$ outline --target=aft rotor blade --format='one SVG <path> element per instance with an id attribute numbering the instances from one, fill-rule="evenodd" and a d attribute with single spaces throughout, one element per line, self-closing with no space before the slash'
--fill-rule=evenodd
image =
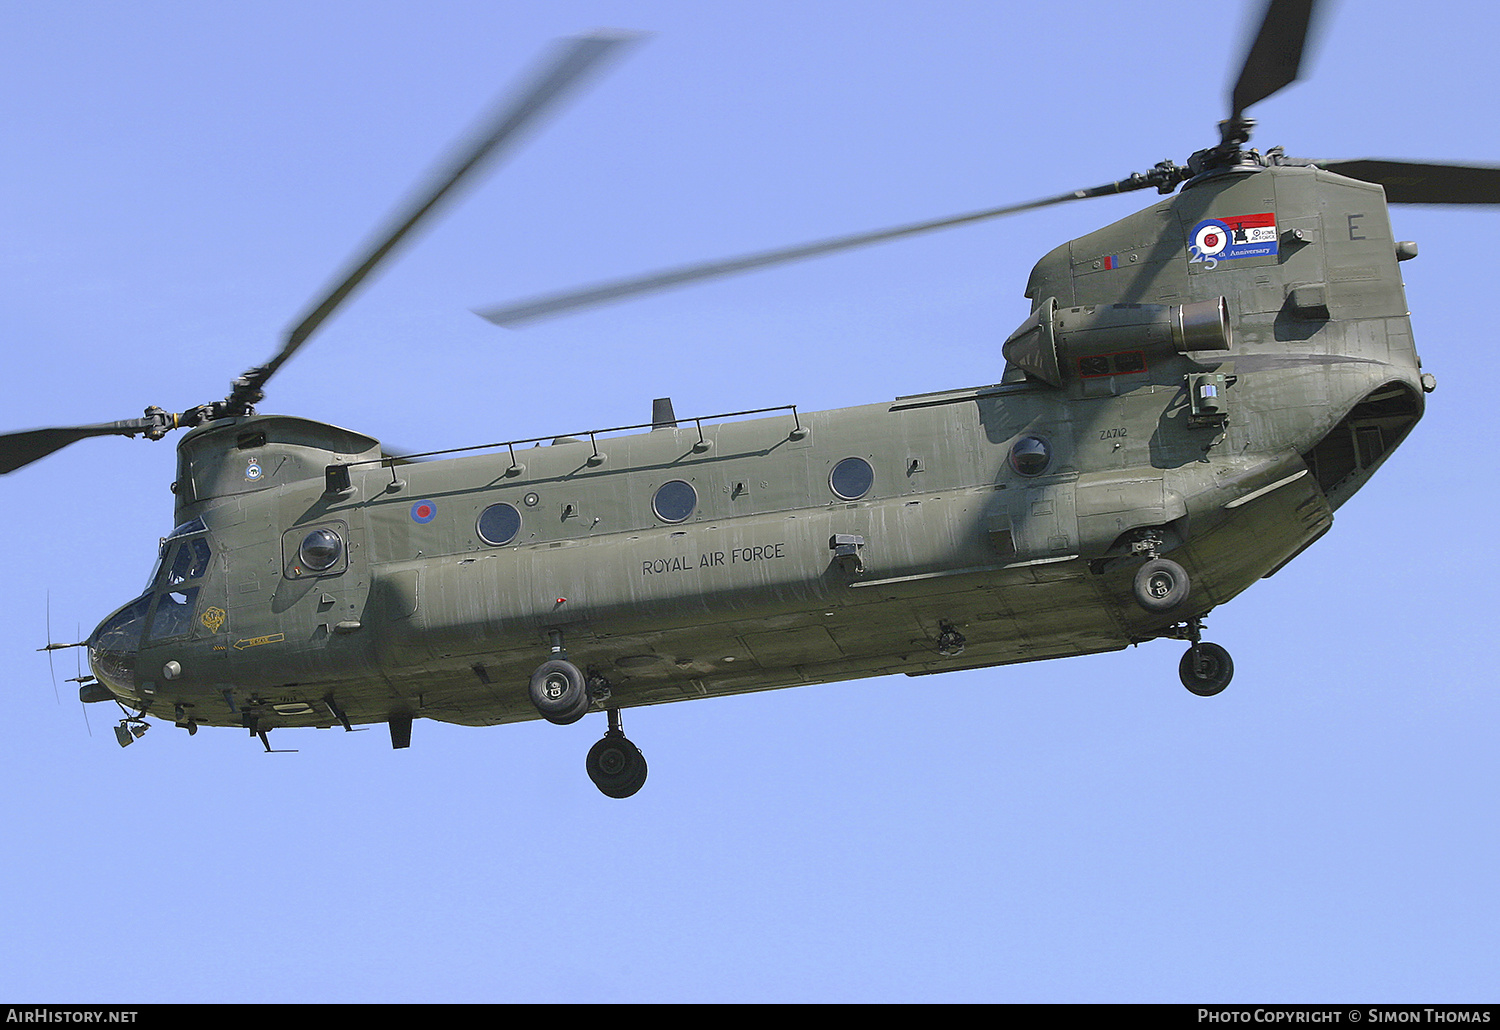
<path id="1" fill-rule="evenodd" d="M 517 98 L 498 105 L 475 133 L 473 139 L 459 146 L 437 174 L 413 194 L 411 199 L 353 260 L 329 291 L 311 305 L 299 322 L 286 335 L 283 347 L 269 363 L 251 372 L 235 389 L 236 396 L 252 396 L 370 274 L 458 187 L 472 181 L 477 173 L 496 158 L 506 143 L 511 142 L 580 85 L 587 74 L 599 67 L 603 59 L 638 37 L 625 33 L 597 33 L 563 41 L 558 54 Z"/>
<path id="2" fill-rule="evenodd" d="M 1139 175 L 1131 179 L 1032 201 L 874 231 L 858 233 L 727 259 L 684 266 L 475 311 L 482 317 L 502 327 L 512 327 L 536 320 L 608 302 L 747 271 L 782 264 L 1009 215 L 1069 201 L 1132 190 L 1156 184 Z"/>
<path id="3" fill-rule="evenodd" d="M 1305 46 L 1312 13 L 1316 0 L 1270 0 L 1258 33 L 1247 53 L 1240 75 L 1231 95 L 1231 120 L 1237 120 L 1252 105 L 1268 97 L 1296 80 Z"/>
<path id="4" fill-rule="evenodd" d="M 1380 159 L 1357 159 L 1340 161 L 1316 161 L 1319 167 L 1351 178 L 1383 185 L 1389 203 L 1424 204 L 1500 204 L 1500 167 L 1411 162 Z"/>
<path id="5" fill-rule="evenodd" d="M 49 455 L 74 442 L 91 437 L 110 435 L 134 436 L 145 432 L 157 425 L 156 421 L 146 418 L 83 426 L 38 429 L 0 436 L 0 474 L 7 474 Z"/>

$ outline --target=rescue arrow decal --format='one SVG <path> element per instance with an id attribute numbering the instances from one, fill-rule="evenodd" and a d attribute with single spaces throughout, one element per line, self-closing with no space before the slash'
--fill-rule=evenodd
<path id="1" fill-rule="evenodd" d="M 243 650 L 252 647 L 285 641 L 285 633 L 276 633 L 258 637 L 239 640 L 234 643 L 233 647 L 237 650 Z"/>

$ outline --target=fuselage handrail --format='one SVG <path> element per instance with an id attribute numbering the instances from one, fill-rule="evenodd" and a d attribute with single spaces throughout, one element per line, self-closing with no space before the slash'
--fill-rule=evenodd
<path id="1" fill-rule="evenodd" d="M 801 430 L 796 404 L 776 406 L 677 419 L 669 427 L 653 422 L 583 431 L 578 433 L 551 434 L 535 437 L 401 455 L 386 455 L 376 458 L 342 463 L 349 468 L 366 465 L 391 466 L 395 463 L 473 451 L 503 448 L 513 448 L 519 445 L 566 441 L 570 438 L 588 437 L 592 443 L 599 435 L 645 429 L 674 428 L 677 422 L 692 422 L 698 430 L 700 440 L 702 440 L 702 422 L 783 411 L 791 411 L 794 421 L 794 430 Z"/>

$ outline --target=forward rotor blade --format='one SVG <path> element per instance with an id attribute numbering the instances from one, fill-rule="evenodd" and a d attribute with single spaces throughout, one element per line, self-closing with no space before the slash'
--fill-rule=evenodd
<path id="1" fill-rule="evenodd" d="M 731 259 L 689 265 L 475 311 L 496 326 L 511 327 L 603 303 L 651 293 L 691 283 L 800 260 L 1041 208 L 1068 201 L 1128 191 L 1156 183 L 1137 175 L 1131 179 L 1033 201 L 875 231 L 846 235 L 806 244 L 760 252 Z"/>
<path id="2" fill-rule="evenodd" d="M 1259 31 L 1246 56 L 1239 79 L 1231 94 L 1231 120 L 1238 120 L 1251 105 L 1270 96 L 1296 80 L 1307 38 L 1310 19 L 1316 0 L 1270 0 Z"/>
<path id="3" fill-rule="evenodd" d="M 475 132 L 473 139 L 458 147 L 441 170 L 412 195 L 411 199 L 352 261 L 328 292 L 312 304 L 297 324 L 287 333 L 281 351 L 267 364 L 251 372 L 235 388 L 236 399 L 253 395 L 277 371 L 360 284 L 459 186 L 471 182 L 483 166 L 493 162 L 505 144 L 512 141 L 581 84 L 586 75 L 598 67 L 604 58 L 638 37 L 625 33 L 597 33 L 563 41 L 560 51 L 518 98 L 498 105 Z"/>
<path id="4" fill-rule="evenodd" d="M 1320 168 L 1363 181 L 1381 184 L 1385 189 L 1388 202 L 1414 204 L 1500 204 L 1500 167 L 1423 163 L 1378 159 L 1357 159 L 1340 161 L 1315 161 Z"/>
<path id="5" fill-rule="evenodd" d="M 82 426 L 38 429 L 0 436 L 0 474 L 7 474 L 49 455 L 72 443 L 91 437 L 110 435 L 134 436 L 145 432 L 158 424 L 150 419 L 134 419 L 125 421 Z"/>

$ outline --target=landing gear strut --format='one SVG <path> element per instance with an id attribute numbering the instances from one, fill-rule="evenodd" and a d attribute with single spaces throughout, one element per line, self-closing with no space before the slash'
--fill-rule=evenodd
<path id="1" fill-rule="evenodd" d="M 623 733 L 618 707 L 608 706 L 612 688 L 607 679 L 592 667 L 587 674 L 568 659 L 560 629 L 549 633 L 553 657 L 539 666 L 530 678 L 529 697 L 540 714 L 550 722 L 565 725 L 578 721 L 596 700 L 607 710 L 608 728 L 603 738 L 593 745 L 586 756 L 586 772 L 601 792 L 612 798 L 628 798 L 640 789 L 647 777 L 647 763 L 640 751 Z"/>
<path id="2" fill-rule="evenodd" d="M 591 748 L 586 759 L 586 769 L 590 778 L 602 793 L 613 798 L 626 798 L 637 792 L 645 782 L 648 770 L 646 761 L 639 749 L 623 735 L 618 708 L 610 708 L 607 712 L 610 726 L 604 737 Z"/>
<path id="3" fill-rule="evenodd" d="M 1202 621 L 1195 618 L 1188 621 L 1185 628 L 1179 630 L 1177 635 L 1191 641 L 1191 645 L 1179 662 L 1179 676 L 1184 686 L 1195 695 L 1207 697 L 1221 693 L 1229 684 L 1234 672 L 1233 662 L 1228 651 L 1218 644 L 1201 640 Z"/>

